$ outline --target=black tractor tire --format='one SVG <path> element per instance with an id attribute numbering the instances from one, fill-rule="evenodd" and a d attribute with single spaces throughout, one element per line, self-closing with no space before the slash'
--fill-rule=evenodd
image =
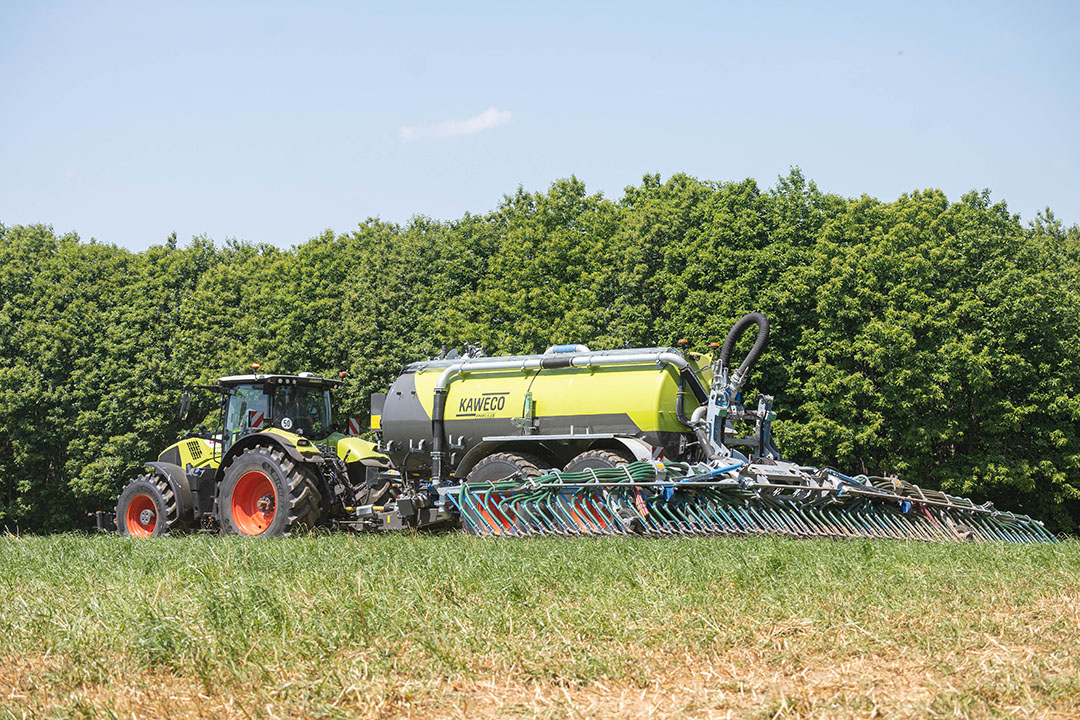
<path id="1" fill-rule="evenodd" d="M 321 519 L 320 504 L 321 498 L 313 472 L 303 465 L 298 465 L 278 449 L 264 446 L 255 446 L 245 450 L 235 457 L 224 470 L 216 501 L 216 516 L 223 533 L 250 537 L 279 537 L 316 527 Z"/>
<path id="2" fill-rule="evenodd" d="M 588 469 L 603 469 L 619 467 L 634 462 L 628 451 L 624 451 L 604 449 L 596 449 L 583 452 L 569 461 L 562 471 L 568 473 L 582 471 Z"/>
<path id="3" fill-rule="evenodd" d="M 488 456 L 479 461 L 469 472 L 466 478 L 466 482 L 496 482 L 514 476 L 531 478 L 543 475 L 543 462 L 537 457 L 522 453 L 497 453 Z"/>
<path id="4" fill-rule="evenodd" d="M 181 519 L 177 499 L 166 481 L 158 475 L 148 474 L 137 477 L 126 486 L 118 497 L 115 516 L 117 531 L 121 536 L 136 537 L 154 537 L 180 533 L 187 528 L 187 523 Z"/>

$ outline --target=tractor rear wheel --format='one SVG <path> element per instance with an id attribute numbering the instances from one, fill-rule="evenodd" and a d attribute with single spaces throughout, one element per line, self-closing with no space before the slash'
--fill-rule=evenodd
<path id="1" fill-rule="evenodd" d="M 625 451 L 598 449 L 581 453 L 572 459 L 564 468 L 563 472 L 571 473 L 589 469 L 603 469 L 619 467 L 633 462 L 633 458 Z"/>
<path id="2" fill-rule="evenodd" d="M 244 536 L 275 537 L 315 527 L 320 518 L 320 494 L 308 470 L 296 464 L 281 451 L 270 447 L 256 446 L 247 449 L 234 458 L 224 472 L 224 478 L 219 488 L 216 515 L 224 533 Z"/>
<path id="3" fill-rule="evenodd" d="M 140 537 L 160 536 L 178 532 L 186 528 L 186 523 L 179 518 L 179 509 L 175 495 L 165 480 L 156 475 L 142 475 L 131 481 L 124 489 L 119 496 L 115 514 L 117 531 L 121 536 Z"/>
<path id="4" fill-rule="evenodd" d="M 512 476 L 539 477 L 544 473 L 541 469 L 542 461 L 532 455 L 511 453 L 497 453 L 488 456 L 478 462 L 469 472 L 467 476 L 467 482 L 495 482 Z"/>

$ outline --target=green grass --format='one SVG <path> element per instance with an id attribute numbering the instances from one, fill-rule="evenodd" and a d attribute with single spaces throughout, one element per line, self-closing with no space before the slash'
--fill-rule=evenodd
<path id="1" fill-rule="evenodd" d="M 573 716 L 586 701 L 596 706 L 590 716 L 629 716 L 647 706 L 622 701 L 638 697 L 683 716 L 865 716 L 877 710 L 900 716 L 982 717 L 1039 712 L 1076 716 L 1080 706 L 1080 543 L 1026 546 L 724 539 L 484 540 L 461 536 L 351 536 L 338 533 L 267 542 L 207 536 L 145 541 L 72 535 L 0 539 L 0 717 L 196 717 L 465 715 Z"/>

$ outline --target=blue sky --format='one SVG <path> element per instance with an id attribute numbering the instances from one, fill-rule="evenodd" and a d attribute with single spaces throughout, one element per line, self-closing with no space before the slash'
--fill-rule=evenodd
<path id="1" fill-rule="evenodd" d="M 937 186 L 955 200 L 966 190 L 988 188 L 1027 221 L 1047 205 L 1068 224 L 1080 222 L 1080 6 L 1074 3 L 773 3 L 364 3 L 354 2 L 242 3 L 10 2 L 0 2 L 0 218 L 4 225 L 37 222 L 138 250 L 177 232 L 182 242 L 197 234 L 291 246 L 329 229 L 347 231 L 370 215 L 401 222 L 416 214 L 446 219 L 489 210 L 520 185 L 535 191 L 572 174 L 612 199 L 647 173 L 684 172 L 713 181 L 755 178 L 765 188 L 796 164 L 825 191 L 890 200 L 910 190 Z"/>

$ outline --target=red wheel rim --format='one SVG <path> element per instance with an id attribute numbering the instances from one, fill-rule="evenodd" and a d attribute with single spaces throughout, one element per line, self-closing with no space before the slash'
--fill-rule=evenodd
<path id="1" fill-rule="evenodd" d="M 240 477 L 233 490 L 231 500 L 231 510 L 234 524 L 245 535 L 258 535 L 265 531 L 272 522 L 276 512 L 276 492 L 273 484 L 266 474 L 257 470 L 251 470 Z"/>
<path id="2" fill-rule="evenodd" d="M 129 535 L 136 537 L 148 537 L 152 535 L 156 527 L 157 521 L 157 510 L 156 505 L 151 497 L 145 494 L 138 494 L 131 499 L 125 513 L 126 527 Z"/>

